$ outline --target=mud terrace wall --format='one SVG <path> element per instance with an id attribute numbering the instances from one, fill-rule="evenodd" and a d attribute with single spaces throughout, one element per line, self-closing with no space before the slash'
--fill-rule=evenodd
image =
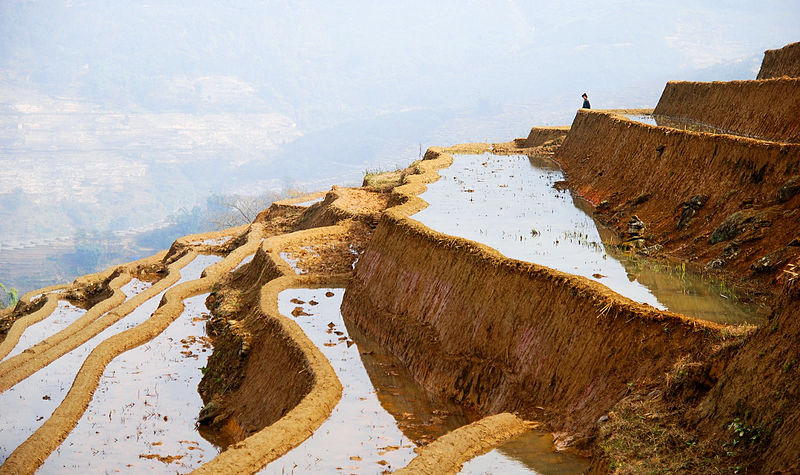
<path id="1" fill-rule="evenodd" d="M 549 141 L 564 137 L 569 132 L 570 126 L 554 126 L 552 127 L 533 127 L 530 132 L 524 143 L 524 147 L 533 147 L 540 146 Z"/>
<path id="2" fill-rule="evenodd" d="M 764 56 L 760 70 L 757 77 L 759 79 L 765 79 L 786 76 L 798 78 L 800 75 L 800 42 L 796 42 L 787 45 L 780 49 L 766 50 Z"/>
<path id="3" fill-rule="evenodd" d="M 719 325 L 695 321 L 633 302 L 590 280 L 507 258 L 485 245 L 436 232 L 407 217 L 427 204 L 416 196 L 425 189 L 424 184 L 439 178 L 435 170 L 452 164 L 452 157 L 442 149 L 432 148 L 420 165 L 422 175 L 408 176 L 408 184 L 395 189 L 406 202 L 385 212 L 367 249 L 356 266 L 355 275 L 344 296 L 342 314 L 398 356 L 425 387 L 478 409 L 485 414 L 517 410 L 526 418 L 546 421 L 559 430 L 592 432 L 595 420 L 626 392 L 628 383 L 666 372 L 680 355 L 706 352 L 719 337 Z"/>
<path id="4" fill-rule="evenodd" d="M 785 284 L 771 325 L 760 328 L 733 358 L 715 386 L 690 417 L 690 425 L 698 424 L 710 433 L 718 432 L 737 417 L 751 427 L 760 428 L 759 455 L 762 459 L 756 464 L 760 473 L 798 473 L 800 469 L 800 407 L 797 403 L 800 398 L 800 388 L 797 384 L 800 373 L 800 346 L 796 343 L 800 337 L 800 280 L 796 276 Z"/>
<path id="5" fill-rule="evenodd" d="M 781 142 L 800 142 L 800 79 L 781 78 L 753 81 L 709 82 L 694 82 L 672 81 L 668 82 L 655 109 L 653 114 L 684 118 L 736 133 Z"/>
<path id="6" fill-rule="evenodd" d="M 514 415 L 507 413 L 503 413 L 487 417 L 475 422 L 451 431 L 428 445 L 418 449 L 418 455 L 406 467 L 396 471 L 397 475 L 436 474 L 455 474 L 459 472 L 465 462 L 494 448 L 514 437 L 527 431 L 532 427 Z"/>
<path id="7" fill-rule="evenodd" d="M 706 194 L 708 204 L 698 214 L 697 219 L 713 229 L 728 215 L 740 209 L 740 201 L 727 199 L 733 190 L 738 197 L 748 197 L 754 207 L 776 202 L 779 189 L 793 176 L 800 173 L 800 144 L 781 144 L 731 136 L 705 134 L 653 126 L 628 120 L 609 112 L 593 111 L 579 111 L 574 120 L 571 131 L 554 157 L 565 171 L 574 190 L 596 205 L 607 199 L 612 208 L 621 202 L 645 193 L 650 198 L 636 210 L 639 215 L 655 231 L 671 232 L 675 230 L 682 204 L 699 194 Z M 706 213 L 713 206 L 715 213 Z"/>

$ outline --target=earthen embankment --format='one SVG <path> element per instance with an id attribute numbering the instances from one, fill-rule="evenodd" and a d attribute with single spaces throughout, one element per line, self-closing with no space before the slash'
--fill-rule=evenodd
<path id="1" fill-rule="evenodd" d="M 780 142 L 800 143 L 800 78 L 777 78 L 754 81 L 698 82 L 671 81 L 667 83 L 653 114 L 686 119 L 742 135 Z"/>
<path id="2" fill-rule="evenodd" d="M 765 51 L 760 70 L 757 77 L 759 79 L 765 79 L 784 76 L 800 78 L 800 42 L 796 42 L 787 45 L 780 49 L 768 50 Z"/>
<path id="3" fill-rule="evenodd" d="M 528 148 L 540 146 L 550 141 L 564 138 L 569 131 L 570 127 L 568 126 L 555 126 L 547 127 L 541 126 L 532 128 L 524 142 L 524 147 Z"/>
<path id="4" fill-rule="evenodd" d="M 438 176 L 435 170 L 450 164 L 452 157 L 441 149 L 431 149 L 419 168 L 424 172 L 396 191 L 404 197 L 405 203 L 386 211 L 355 271 L 355 276 L 346 291 L 342 308 L 343 315 L 397 355 L 424 386 L 487 414 L 517 410 L 526 417 L 551 423 L 553 427 L 591 434 L 597 418 L 629 390 L 629 384 L 645 384 L 653 375 L 665 372 L 681 355 L 708 352 L 721 337 L 719 325 L 695 321 L 633 302 L 594 282 L 529 263 L 509 259 L 483 244 L 440 234 L 407 216 L 426 205 L 415 195 Z"/>
<path id="5" fill-rule="evenodd" d="M 800 308 L 800 280 L 797 273 L 799 263 L 781 280 L 784 284 L 771 324 L 759 329 L 733 358 L 715 386 L 689 416 L 691 426 L 698 425 L 711 438 L 725 440 L 731 437 L 731 425 L 738 421 L 740 430 L 745 431 L 750 439 L 743 440 L 744 445 L 736 454 L 763 473 L 797 473 L 800 469 L 800 407 L 797 403 L 800 398 L 800 389 L 796 383 L 800 377 L 800 349 L 796 343 L 800 337 L 800 320 L 797 313 Z"/>
<path id="6" fill-rule="evenodd" d="M 527 424 L 516 416 L 508 413 L 503 413 L 487 417 L 452 431 L 434 441 L 430 444 L 419 448 L 417 456 L 405 467 L 395 472 L 399 475 L 415 474 L 458 474 L 465 462 L 479 455 L 484 453 L 510 439 L 529 430 L 532 424 Z"/>
<path id="7" fill-rule="evenodd" d="M 674 256 L 709 268 L 735 271 L 739 277 L 772 278 L 800 248 L 791 244 L 800 230 L 797 214 L 800 197 L 796 183 L 800 174 L 800 144 L 786 144 L 731 136 L 684 131 L 633 122 L 611 112 L 582 110 L 577 113 L 570 134 L 554 156 L 568 176 L 569 187 L 598 207 L 601 219 L 622 233 L 630 218 L 635 215 L 645 223 L 648 245 L 658 244 Z"/>
<path id="8" fill-rule="evenodd" d="M 294 214 L 290 204 L 279 204 L 260 214 L 256 221 L 270 229 L 272 220 L 280 220 L 285 229 L 302 229 L 269 237 L 262 241 L 251 262 L 219 280 L 208 302 L 213 314 L 209 329 L 214 338 L 215 349 L 200 387 L 206 406 L 199 416 L 235 442 L 215 459 L 197 469 L 196 473 L 251 473 L 295 447 L 311 435 L 328 417 L 340 398 L 341 385 L 330 364 L 294 321 L 278 312 L 278 294 L 285 289 L 297 287 L 345 286 L 351 277 L 352 249 L 360 248 L 370 234 L 369 224 L 384 208 L 389 196 L 364 190 L 334 188 L 323 201 Z M 303 263 L 309 265 L 304 275 L 297 274 L 280 253 L 306 247 L 319 256 Z"/>

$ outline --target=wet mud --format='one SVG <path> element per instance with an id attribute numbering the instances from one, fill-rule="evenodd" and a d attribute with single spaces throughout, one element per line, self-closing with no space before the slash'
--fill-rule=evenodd
<path id="1" fill-rule="evenodd" d="M 578 111 L 567 139 L 554 156 L 568 174 L 570 190 L 597 206 L 596 218 L 619 234 L 624 234 L 634 216 L 644 225 L 642 236 L 644 247 L 660 246 L 650 256 L 662 256 L 685 263 L 689 270 L 723 278 L 757 303 L 765 304 L 773 297 L 777 287 L 770 282 L 780 275 L 782 267 L 800 253 L 800 247 L 790 245 L 797 235 L 797 177 L 800 172 L 800 145 L 771 142 L 727 135 L 701 133 L 639 124 L 611 112 L 595 111 Z M 598 134 L 604 135 L 604 140 L 595 140 Z"/>
<path id="2" fill-rule="evenodd" d="M 553 444 L 553 438 L 550 434 L 538 431 L 529 431 L 508 441 L 487 453 L 474 458 L 463 465 L 460 474 L 542 474 L 553 475 L 562 474 L 566 475 L 586 472 L 590 465 L 588 459 L 573 454 L 555 451 Z"/>
<path id="3" fill-rule="evenodd" d="M 344 289 L 288 289 L 279 294 L 279 309 L 283 315 L 295 314 L 295 320 L 331 363 L 343 386 L 342 397 L 330 416 L 306 441 L 266 467 L 261 473 L 322 472 L 376 473 L 403 467 L 416 456 L 415 447 L 427 445 L 446 433 L 480 418 L 477 414 L 466 412 L 458 405 L 425 392 L 413 378 L 399 360 L 354 327 L 348 327 L 342 319 L 339 309 Z M 553 451 L 552 436 L 537 430 L 532 441 L 547 440 L 534 446 L 525 441 L 517 444 L 523 449 L 506 449 L 508 464 L 538 463 L 542 466 L 552 465 L 585 466 L 586 460 L 576 456 Z"/>
<path id="4" fill-rule="evenodd" d="M 303 314 L 297 316 L 295 320 L 331 363 L 343 386 L 342 397 L 330 416 L 306 441 L 266 467 L 261 473 L 322 472 L 374 473 L 404 466 L 413 457 L 415 444 L 400 431 L 394 418 L 381 405 L 362 362 L 359 347 L 350 337 L 338 310 L 344 289 L 319 289 L 311 290 L 291 289 L 280 293 L 278 305 L 282 314 L 287 315 L 302 301 Z M 328 297 L 324 294 L 329 291 L 335 295 Z"/>

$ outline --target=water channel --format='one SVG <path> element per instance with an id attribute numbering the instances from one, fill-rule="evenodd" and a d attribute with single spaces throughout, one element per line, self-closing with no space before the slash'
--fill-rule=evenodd
<path id="1" fill-rule="evenodd" d="M 442 179 L 428 185 L 428 190 L 420 196 L 431 205 L 411 217 L 436 230 L 487 244 L 508 257 L 538 264 L 598 281 L 618 293 L 639 302 L 685 314 L 692 317 L 726 323 L 761 322 L 762 318 L 749 309 L 738 305 L 732 297 L 713 285 L 665 267 L 643 265 L 641 261 L 623 256 L 622 261 L 607 252 L 596 223 L 586 211 L 585 203 L 573 197 L 568 190 L 558 190 L 552 185 L 564 179 L 564 175 L 555 163 L 548 159 L 484 154 L 480 155 L 458 155 L 450 167 L 439 171 Z"/>

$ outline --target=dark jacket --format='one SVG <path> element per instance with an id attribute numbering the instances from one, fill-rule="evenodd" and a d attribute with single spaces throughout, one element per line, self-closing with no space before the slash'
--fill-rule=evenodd
<path id="1" fill-rule="evenodd" d="M 587 109 L 591 109 L 590 104 L 588 100 L 589 99 L 585 99 L 582 107 Z"/>

